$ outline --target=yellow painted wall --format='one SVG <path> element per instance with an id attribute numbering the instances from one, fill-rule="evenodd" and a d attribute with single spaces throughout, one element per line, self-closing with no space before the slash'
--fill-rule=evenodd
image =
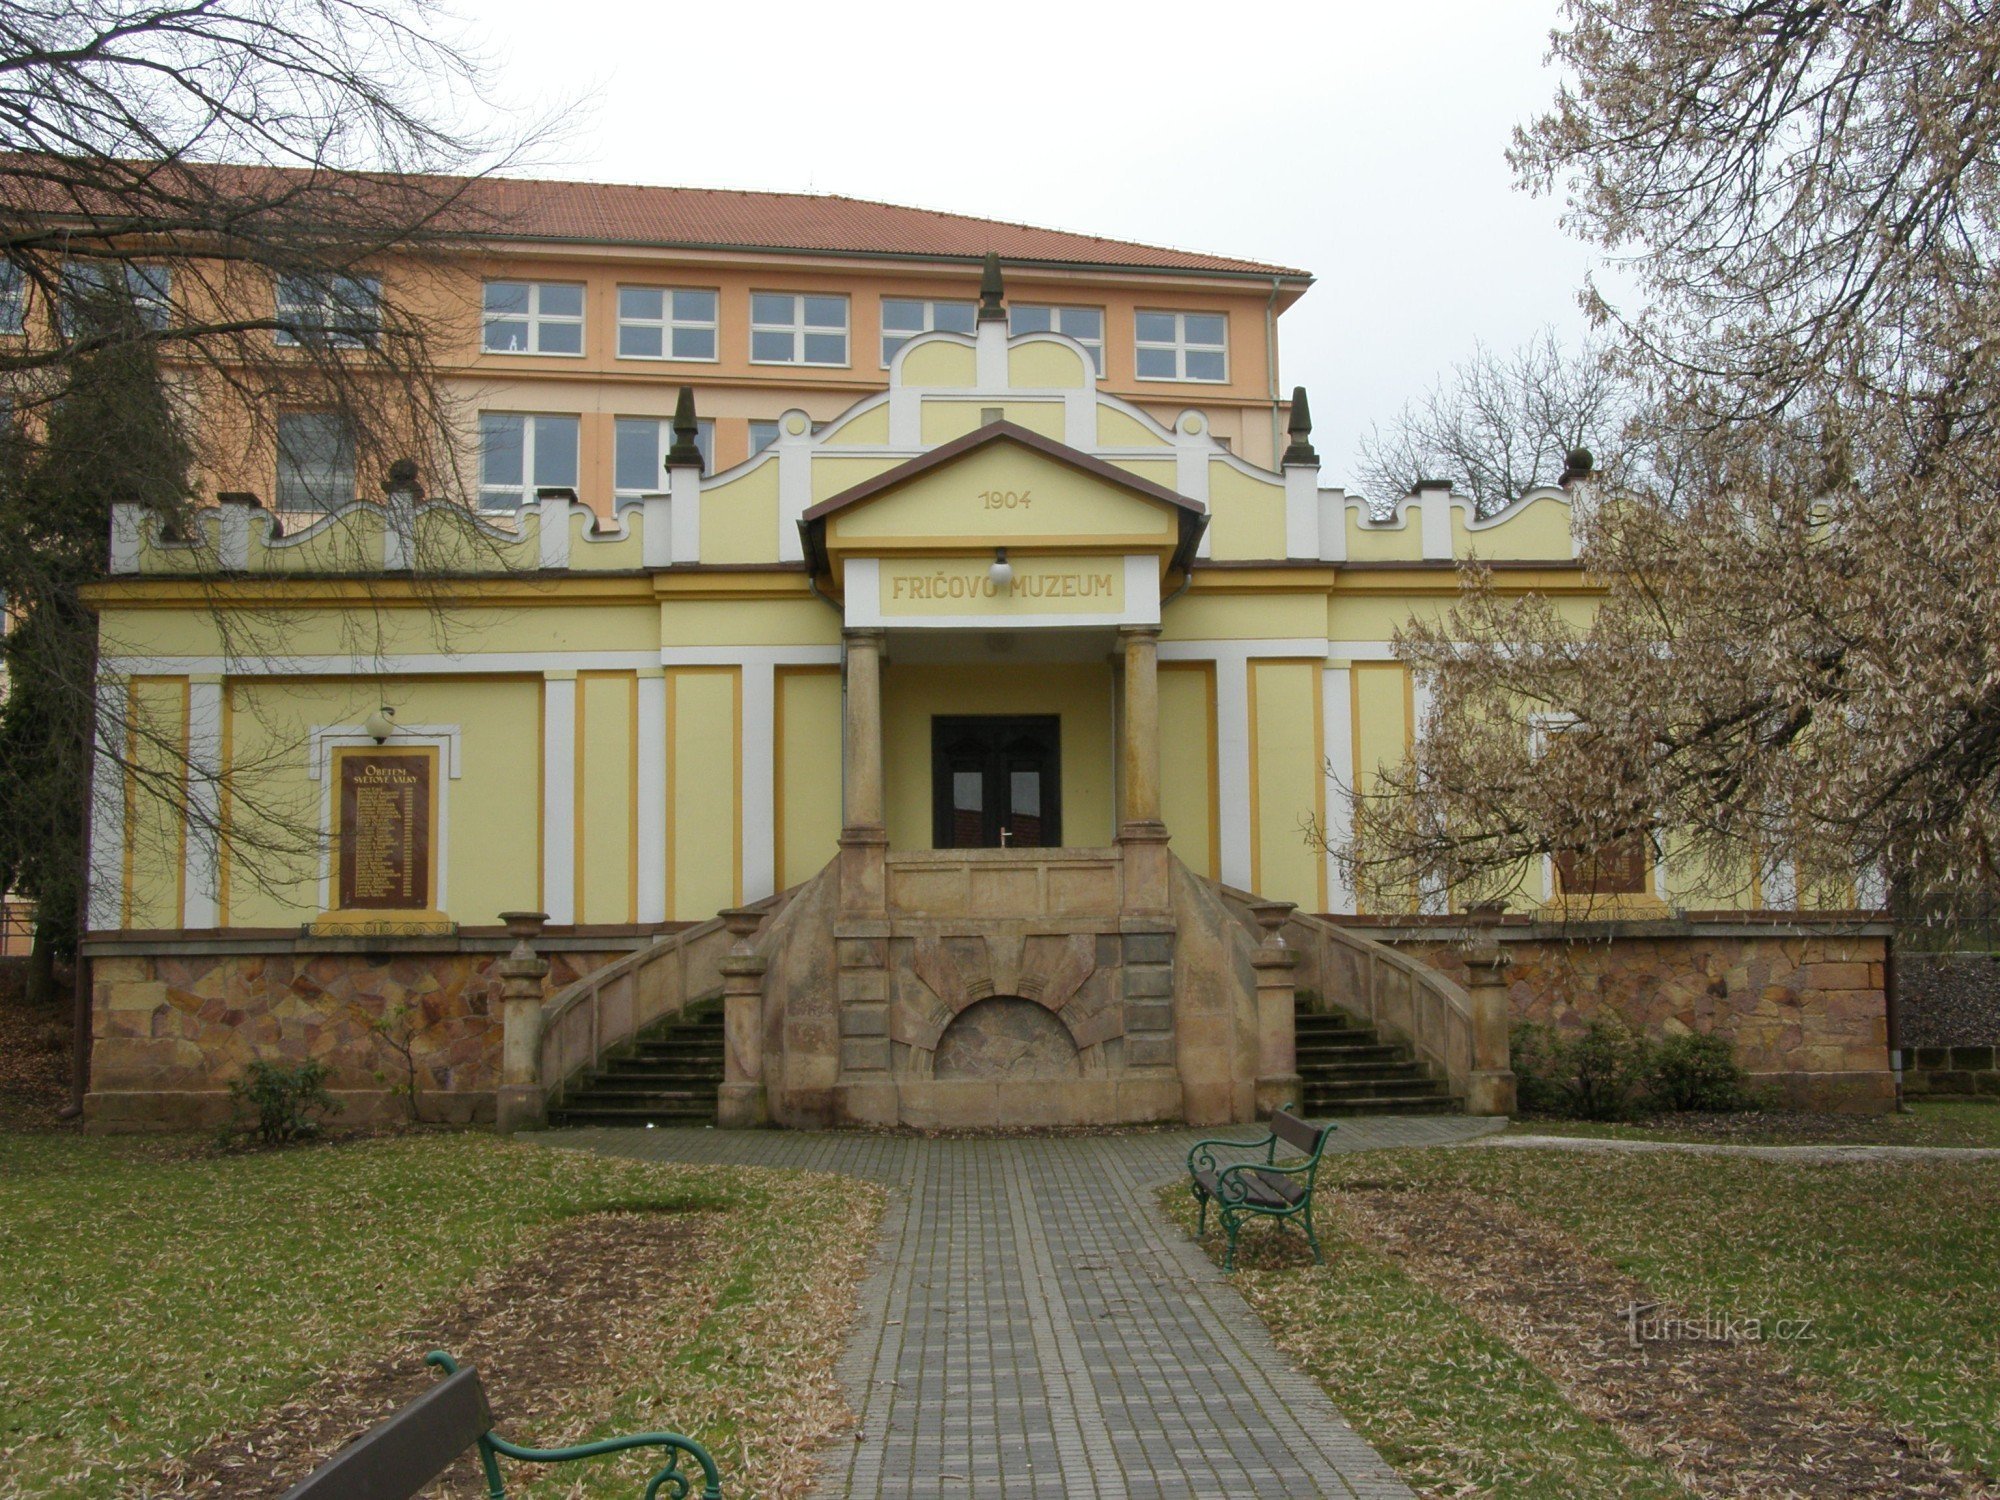
<path id="1" fill-rule="evenodd" d="M 1290 900 L 1316 912 L 1326 907 L 1323 855 L 1306 841 L 1305 823 L 1310 818 L 1324 824 L 1324 763 L 1319 662 L 1311 661 L 1251 661 L 1248 668 L 1251 745 L 1251 831 L 1253 886 L 1258 893 L 1273 899 Z"/>
<path id="2" fill-rule="evenodd" d="M 634 822 L 637 791 L 637 674 L 629 672 L 584 672 L 578 677 L 576 729 L 576 892 L 578 921 L 586 923 L 622 923 L 636 921 L 636 851 Z"/>
<path id="3" fill-rule="evenodd" d="M 841 445 L 886 445 L 889 434 L 889 418 L 886 404 L 878 404 L 838 424 L 826 434 L 827 443 Z"/>
<path id="4" fill-rule="evenodd" d="M 1108 846 L 1115 834 L 1112 697 L 1110 664 L 964 665 L 916 665 L 891 662 L 884 673 L 883 695 L 886 814 L 892 850 L 932 848 L 931 718 L 935 715 L 982 714 L 1058 714 L 1061 719 L 1061 784 L 1063 839 L 1066 846 Z"/>
<path id="5" fill-rule="evenodd" d="M 179 927 L 186 845 L 179 808 L 171 793 L 162 796 L 161 789 L 178 783 L 180 767 L 185 764 L 188 682 L 185 677 L 132 678 L 129 687 L 127 754 L 134 767 L 126 776 L 125 859 L 125 925 L 146 930 Z"/>
<path id="6" fill-rule="evenodd" d="M 1095 375 L 1088 356 L 1067 345 L 1045 340 L 1031 340 L 1011 347 L 1009 351 L 1008 374 L 1010 384 L 1023 388 L 1084 388 L 1094 383 Z"/>
<path id="7" fill-rule="evenodd" d="M 1158 676 L 1161 744 L 1162 815 L 1170 833 L 1173 852 L 1193 870 L 1219 879 L 1219 790 L 1215 778 L 1217 728 L 1214 671 L 1212 662 L 1161 663 Z"/>
<path id="8" fill-rule="evenodd" d="M 738 478 L 712 488 L 704 487 L 701 499 L 701 561 L 706 564 L 769 562 L 777 557 L 779 465 L 769 461 L 743 472 Z"/>
<path id="9" fill-rule="evenodd" d="M 1228 463 L 1218 460 L 1209 463 L 1210 548 L 1216 560 L 1271 559 L 1285 556 L 1285 510 L 1283 484 L 1248 476 Z"/>
<path id="10" fill-rule="evenodd" d="M 1352 750 L 1356 784 L 1366 794 L 1378 786 L 1378 768 L 1402 762 L 1410 744 L 1411 699 L 1407 675 L 1401 663 L 1355 663 L 1350 674 L 1354 745 Z"/>
<path id="11" fill-rule="evenodd" d="M 669 764 L 669 916 L 678 920 L 702 920 L 741 900 L 741 673 L 734 667 L 672 669 L 667 672 Z"/>
<path id="12" fill-rule="evenodd" d="M 987 400 L 946 401 L 926 400 L 921 407 L 921 440 L 925 447 L 933 447 L 962 436 L 985 424 L 984 412 L 998 407 L 1004 420 L 1058 441 L 1063 439 L 1065 428 L 1064 406 L 1056 401 L 1005 400 L 996 396 Z"/>
<path id="13" fill-rule="evenodd" d="M 1011 441 L 1000 440 L 867 502 L 836 513 L 828 522 L 828 545 L 852 546 L 866 541 L 938 539 L 974 543 L 986 535 L 1022 545 L 1035 538 L 1104 546 L 1172 539 L 1177 523 L 1168 506 L 1118 488 Z M 1031 495 L 1027 506 L 991 506 L 980 496 L 995 492 Z"/>
<path id="14" fill-rule="evenodd" d="M 836 852 L 842 813 L 841 711 L 843 698 L 838 667 L 778 668 L 775 685 L 776 794 L 774 798 L 778 887 L 794 886 L 819 870 Z"/>
<path id="15" fill-rule="evenodd" d="M 232 826 L 242 830 L 243 846 L 224 852 L 225 925 L 237 927 L 293 926 L 318 914 L 319 852 L 286 852 L 300 829 L 323 829 L 325 784 L 310 781 L 305 743 L 314 727 L 357 724 L 386 701 L 405 725 L 458 725 L 462 745 L 461 777 L 449 781 L 448 766 L 440 766 L 446 911 L 462 925 L 491 925 L 501 911 L 539 905 L 540 831 L 541 684 L 538 678 L 496 676 L 482 678 L 233 682 L 228 695 Z"/>

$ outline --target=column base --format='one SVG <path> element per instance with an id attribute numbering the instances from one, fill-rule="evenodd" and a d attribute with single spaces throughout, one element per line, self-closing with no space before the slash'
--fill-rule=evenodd
<path id="1" fill-rule="evenodd" d="M 1467 1114 L 1477 1116 L 1513 1116 L 1517 1111 L 1516 1075 L 1510 1070 L 1476 1070 L 1468 1076 L 1466 1097 L 1464 1106 Z"/>
<path id="2" fill-rule="evenodd" d="M 886 856 L 889 843 L 885 829 L 878 826 L 860 825 L 843 828 L 839 837 L 839 909 L 844 913 L 879 915 L 886 912 Z"/>
<path id="3" fill-rule="evenodd" d="M 1123 857 L 1123 909 L 1128 912 L 1165 913 L 1171 908 L 1169 834 L 1163 822 L 1127 822 L 1120 826 L 1117 840 Z"/>
<path id="4" fill-rule="evenodd" d="M 760 1083 L 725 1083 L 720 1086 L 718 1096 L 717 1125 L 726 1128 L 753 1128 L 768 1125 L 771 1121 L 767 1087 Z"/>
<path id="5" fill-rule="evenodd" d="M 1299 1075 L 1294 1073 L 1287 1075 L 1276 1075 L 1258 1078 L 1255 1082 L 1254 1093 L 1256 1111 L 1260 1118 L 1267 1118 L 1276 1111 L 1289 1105 L 1296 1110 L 1302 1110 L 1302 1081 Z"/>
<path id="6" fill-rule="evenodd" d="M 495 1128 L 499 1134 L 509 1134 L 522 1130 L 545 1128 L 547 1121 L 546 1097 L 539 1085 L 503 1085 L 497 1090 L 495 1098 Z"/>

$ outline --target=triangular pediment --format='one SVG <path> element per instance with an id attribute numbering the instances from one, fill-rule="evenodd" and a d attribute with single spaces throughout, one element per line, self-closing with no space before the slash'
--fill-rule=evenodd
<path id="1" fill-rule="evenodd" d="M 1041 551 L 1157 553 L 1164 568 L 1185 565 L 1207 520 L 1204 507 L 1132 473 L 1022 427 L 998 421 L 877 475 L 808 510 L 802 519 L 808 555 L 817 569 L 836 571 L 846 555 L 974 550 L 1004 547 Z"/>

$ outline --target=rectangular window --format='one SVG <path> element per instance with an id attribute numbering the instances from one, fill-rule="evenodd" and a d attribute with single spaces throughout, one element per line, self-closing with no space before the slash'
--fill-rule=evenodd
<path id="1" fill-rule="evenodd" d="M 0 262 L 0 334 L 21 334 L 25 327 L 25 281 L 20 268 L 12 263 Z"/>
<path id="2" fill-rule="evenodd" d="M 484 314 L 482 348 L 486 352 L 547 355 L 579 355 L 583 353 L 584 288 L 581 284 L 514 281 L 489 281 L 484 284 Z"/>
<path id="3" fill-rule="evenodd" d="M 579 417 L 575 416 L 485 412 L 480 414 L 481 468 L 480 508 L 492 511 L 515 511 L 535 501 L 537 490 L 545 488 L 578 488 Z"/>
<path id="4" fill-rule="evenodd" d="M 1066 335 L 1085 347 L 1091 354 L 1097 375 L 1101 378 L 1104 371 L 1103 337 L 1105 312 L 1100 308 L 1091 307 L 1018 304 L 1009 308 L 1010 333 L 1054 332 Z"/>
<path id="5" fill-rule="evenodd" d="M 718 293 L 708 290 L 626 286 L 618 289 L 618 357 L 628 358 L 714 361 L 718 356 Z"/>
<path id="6" fill-rule="evenodd" d="M 758 420 L 754 419 L 748 422 L 750 455 L 754 456 L 776 442 L 779 436 L 780 424 L 774 420 Z"/>
<path id="7" fill-rule="evenodd" d="M 969 301 L 935 301 L 883 298 L 882 303 L 881 328 L 881 361 L 884 368 L 889 365 L 896 351 L 914 336 L 933 331 L 946 331 L 969 335 L 974 332 L 976 304 Z"/>
<path id="8" fill-rule="evenodd" d="M 351 503 L 356 499 L 355 450 L 351 428 L 338 412 L 281 412 L 277 419 L 277 469 L 276 508 L 281 511 L 331 511 Z"/>
<path id="9" fill-rule="evenodd" d="M 844 296 L 752 293 L 751 362 L 838 366 L 848 365 L 848 299 Z"/>
<path id="10" fill-rule="evenodd" d="M 362 347 L 373 343 L 379 331 L 380 281 L 375 277 L 288 275 L 277 278 L 276 315 L 281 325 L 274 336 L 280 346 L 311 344 L 340 347 Z"/>
<path id="11" fill-rule="evenodd" d="M 1227 380 L 1227 322 L 1225 314 L 1184 313 L 1141 311 L 1136 315 L 1136 375 L 1143 380 L 1222 382 Z"/>
<path id="12" fill-rule="evenodd" d="M 666 419 L 618 417 L 615 421 L 614 454 L 614 494 L 620 501 L 666 490 L 665 462 L 672 443 L 672 422 Z M 713 421 L 698 418 L 696 443 L 702 455 L 704 474 L 713 473 Z"/>
<path id="13" fill-rule="evenodd" d="M 159 332 L 168 326 L 171 307 L 171 268 L 163 264 L 121 263 L 102 261 L 75 261 L 64 263 L 61 274 L 61 325 L 64 336 L 73 336 L 82 322 L 90 317 L 90 307 L 105 305 L 104 299 L 114 295 L 110 288 L 122 285 L 123 293 L 143 327 Z"/>

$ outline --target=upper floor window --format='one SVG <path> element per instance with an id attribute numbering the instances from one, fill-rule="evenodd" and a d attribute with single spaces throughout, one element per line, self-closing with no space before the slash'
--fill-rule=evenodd
<path id="1" fill-rule="evenodd" d="M 647 493 L 660 494 L 665 488 L 665 462 L 672 443 L 672 424 L 669 419 L 618 417 L 615 421 L 614 444 L 614 492 L 617 499 L 635 498 Z M 702 454 L 704 474 L 714 472 L 714 423 L 707 419 L 698 419 L 696 444 Z"/>
<path id="2" fill-rule="evenodd" d="M 356 461 L 352 429 L 340 413 L 320 411 L 281 412 L 277 419 L 277 467 L 276 508 L 282 511 L 327 511 L 347 505 L 356 499 Z"/>
<path id="3" fill-rule="evenodd" d="M 848 299 L 844 296 L 753 293 L 751 300 L 751 358 L 753 362 L 841 366 L 848 364 Z"/>
<path id="4" fill-rule="evenodd" d="M 751 419 L 748 423 L 749 452 L 753 457 L 776 442 L 780 434 L 780 423 L 775 420 Z"/>
<path id="5" fill-rule="evenodd" d="M 25 329 L 25 279 L 19 266 L 9 262 L 0 262 L 0 334 L 20 334 Z"/>
<path id="6" fill-rule="evenodd" d="M 1097 376 L 1102 377 L 1104 370 L 1104 311 L 1094 307 L 1017 304 L 1009 307 L 1010 333 L 1055 332 L 1071 337 L 1090 352 Z"/>
<path id="7" fill-rule="evenodd" d="M 563 355 L 580 355 L 583 351 L 584 288 L 581 284 L 514 281 L 487 281 L 484 286 L 483 351 L 488 352 Z"/>
<path id="8" fill-rule="evenodd" d="M 627 286 L 618 288 L 618 357 L 633 358 L 713 361 L 717 358 L 718 294 L 711 290 Z"/>
<path id="9" fill-rule="evenodd" d="M 579 481 L 579 418 L 574 415 L 548 415 L 489 411 L 480 413 L 480 507 L 485 510 L 514 511 L 534 502 L 537 490 L 547 488 L 577 489 Z"/>
<path id="10" fill-rule="evenodd" d="M 110 309 L 109 299 L 119 296 L 136 315 L 141 325 L 157 332 L 168 326 L 171 309 L 171 267 L 160 264 L 100 261 L 71 261 L 64 264 L 61 275 L 61 324 L 65 336 L 73 336 L 82 322 L 94 316 L 92 308 Z"/>
<path id="11" fill-rule="evenodd" d="M 1136 314 L 1136 373 L 1139 379 L 1220 382 L 1227 381 L 1227 315 L 1141 311 Z"/>
<path id="12" fill-rule="evenodd" d="M 281 347 L 308 344 L 343 347 L 358 347 L 372 344 L 380 329 L 380 278 L 337 275 L 287 275 L 277 278 L 276 313 L 280 324 L 274 339 Z"/>
<path id="13" fill-rule="evenodd" d="M 943 301 L 883 298 L 882 303 L 881 328 L 881 363 L 886 368 L 899 348 L 913 337 L 932 331 L 947 331 L 969 335 L 974 332 L 976 304 L 969 301 Z"/>

